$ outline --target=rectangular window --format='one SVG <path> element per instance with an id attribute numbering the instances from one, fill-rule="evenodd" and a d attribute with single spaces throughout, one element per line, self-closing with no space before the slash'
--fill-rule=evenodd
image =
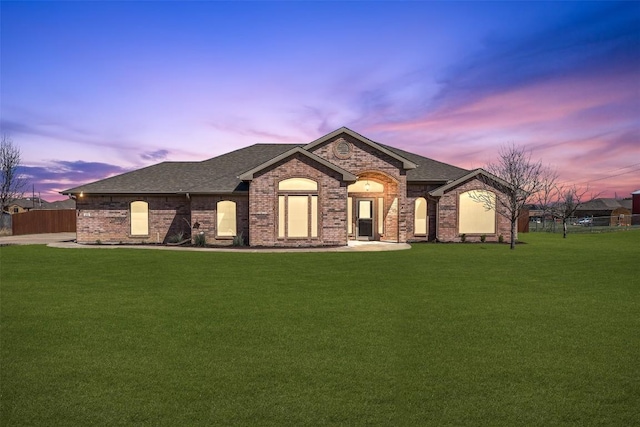
<path id="1" fill-rule="evenodd" d="M 283 195 L 278 197 L 278 238 L 318 238 L 318 196 L 314 195 Z"/>
<path id="2" fill-rule="evenodd" d="M 491 192 L 483 190 L 472 190 L 460 194 L 459 199 L 459 233 L 472 234 L 494 234 L 496 225 L 495 194 Z M 491 208 L 487 209 L 488 205 Z"/>
<path id="3" fill-rule="evenodd" d="M 311 237 L 318 237 L 318 197 L 316 196 L 311 196 Z"/>
<path id="4" fill-rule="evenodd" d="M 149 232 L 148 203 L 143 201 L 133 201 L 130 206 L 130 214 L 131 236 L 147 236 Z"/>
<path id="5" fill-rule="evenodd" d="M 221 201 L 217 203 L 217 235 L 221 237 L 231 237 L 236 235 L 236 204 L 232 201 Z"/>
<path id="6" fill-rule="evenodd" d="M 286 203 L 285 196 L 279 196 L 278 199 L 278 238 L 285 238 L 285 212 L 286 208 L 285 201 Z"/>
<path id="7" fill-rule="evenodd" d="M 309 196 L 288 196 L 288 219 L 287 223 L 288 227 L 288 237 L 306 237 L 309 235 L 308 222 L 308 204 Z"/>
<path id="8" fill-rule="evenodd" d="M 384 232 L 384 198 L 378 198 L 378 233 L 382 235 Z"/>
<path id="9" fill-rule="evenodd" d="M 414 207 L 414 235 L 427 235 L 427 202 L 425 198 L 421 197 L 415 200 Z"/>
<path id="10" fill-rule="evenodd" d="M 348 234 L 353 234 L 353 199 L 352 197 L 348 197 L 347 210 Z"/>

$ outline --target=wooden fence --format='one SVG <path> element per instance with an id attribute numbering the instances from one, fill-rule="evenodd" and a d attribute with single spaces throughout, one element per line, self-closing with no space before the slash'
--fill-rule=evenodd
<path id="1" fill-rule="evenodd" d="M 76 211 L 71 209 L 64 210 L 34 210 L 27 212 L 20 213 L 12 215 L 12 234 L 17 235 L 46 233 L 71 232 L 76 232 Z"/>

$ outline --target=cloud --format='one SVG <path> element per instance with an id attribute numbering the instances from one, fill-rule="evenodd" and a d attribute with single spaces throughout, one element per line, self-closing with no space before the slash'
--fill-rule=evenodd
<path id="1" fill-rule="evenodd" d="M 220 121 L 210 122 L 209 125 L 215 129 L 225 133 L 249 137 L 251 143 L 297 143 L 305 139 L 298 136 L 273 132 L 265 128 L 261 128 L 254 124 L 250 124 L 251 120 L 247 118 L 239 118 L 238 117 L 228 119 L 224 122 Z"/>
<path id="2" fill-rule="evenodd" d="M 454 65 L 441 77 L 442 89 L 435 99 L 434 107 L 439 110 L 457 107 L 462 104 L 494 94 L 506 92 L 541 82 L 565 76 L 613 74 L 617 74 L 623 69 L 637 71 L 640 59 L 637 53 L 640 46 L 638 39 L 638 4 L 629 3 L 592 9 L 551 28 L 519 38 L 495 38 L 486 42 L 484 49 Z"/>
<path id="3" fill-rule="evenodd" d="M 423 67 L 374 82 L 353 81 L 348 76 L 337 92 L 350 94 L 349 105 L 355 110 L 357 118 L 351 122 L 377 132 L 402 129 L 444 117 L 455 118 L 459 126 L 466 126 L 471 119 L 484 120 L 500 116 L 506 112 L 512 117 L 518 115 L 517 106 L 529 109 L 518 120 L 527 120 L 526 116 L 534 109 L 537 116 L 555 106 L 538 102 L 540 97 L 529 97 L 535 88 L 544 87 L 552 93 L 561 85 L 568 84 L 575 79 L 591 84 L 581 88 L 584 97 L 592 90 L 598 91 L 601 84 L 609 84 L 623 77 L 627 86 L 623 90 L 638 99 L 637 79 L 640 68 L 640 41 L 637 30 L 640 26 L 640 6 L 636 3 L 605 5 L 597 4 L 586 6 L 546 28 L 523 29 L 519 35 L 504 34 L 485 39 L 482 48 L 439 71 L 426 66 L 429 60 L 425 59 Z M 502 101 L 498 97 L 511 97 L 513 93 L 525 93 L 529 96 L 520 98 L 516 106 L 506 103 L 491 106 L 493 110 L 487 108 L 486 100 Z M 478 107 L 473 111 L 469 111 L 470 104 Z M 487 121 L 486 127 L 496 125 Z M 510 122 L 506 116 L 501 122 Z M 581 98 L 573 98 L 578 104 Z"/>
<path id="4" fill-rule="evenodd" d="M 119 166 L 100 162 L 68 161 L 55 160 L 40 166 L 21 166 L 19 172 L 27 178 L 30 187 L 26 192 L 28 193 L 34 189 L 38 193 L 45 199 L 50 201 L 64 198 L 59 192 L 65 190 L 87 183 L 95 181 L 126 172 L 129 170 Z"/>
<path id="5" fill-rule="evenodd" d="M 166 159 L 169 154 L 169 151 L 165 149 L 159 149 L 161 150 L 150 151 L 142 153 L 140 156 L 143 160 L 146 160 L 157 161 Z"/>

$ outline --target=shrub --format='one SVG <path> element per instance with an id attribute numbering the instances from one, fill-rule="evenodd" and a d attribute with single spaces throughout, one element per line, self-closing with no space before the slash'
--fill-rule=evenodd
<path id="1" fill-rule="evenodd" d="M 465 243 L 463 242 L 466 242 L 466 234 L 464 233 L 460 235 L 461 241 L 461 242 Z"/>
<path id="2" fill-rule="evenodd" d="M 184 232 L 180 232 L 172 235 L 168 238 L 168 242 L 171 243 L 178 243 L 184 240 Z"/>
<path id="3" fill-rule="evenodd" d="M 100 245 L 102 244 L 101 240 L 99 239 L 98 238 L 95 242 L 95 244 Z"/>
<path id="4" fill-rule="evenodd" d="M 199 232 L 201 233 L 197 234 L 194 240 L 194 242 L 195 246 L 200 247 L 204 247 L 206 244 L 206 240 L 204 232 Z"/>
<path id="5" fill-rule="evenodd" d="M 484 234 L 483 233 L 480 237 L 481 242 L 484 243 L 486 239 L 486 235 Z"/>
<path id="6" fill-rule="evenodd" d="M 499 243 L 504 243 L 504 237 L 501 233 L 498 238 Z"/>
<path id="7" fill-rule="evenodd" d="M 244 236 L 242 231 L 233 237 L 233 241 L 232 245 L 235 246 L 242 247 L 240 246 L 245 246 Z"/>

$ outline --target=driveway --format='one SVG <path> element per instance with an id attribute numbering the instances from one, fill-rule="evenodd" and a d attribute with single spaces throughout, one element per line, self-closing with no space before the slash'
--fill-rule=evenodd
<path id="1" fill-rule="evenodd" d="M 65 233 L 57 233 L 37 234 L 10 236 L 0 236 L 0 245 L 5 245 L 12 244 L 19 245 L 42 244 L 47 244 L 59 242 L 72 241 L 76 239 L 76 232 L 67 232 Z"/>

